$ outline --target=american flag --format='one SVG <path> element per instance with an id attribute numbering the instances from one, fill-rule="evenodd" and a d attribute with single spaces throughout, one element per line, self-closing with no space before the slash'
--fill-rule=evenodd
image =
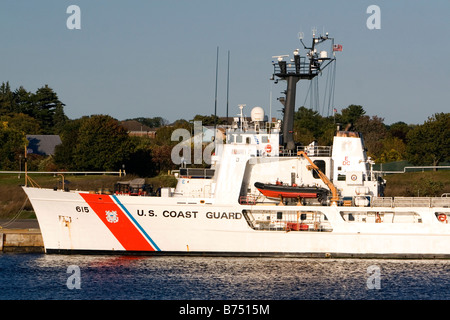
<path id="1" fill-rule="evenodd" d="M 333 51 L 342 51 L 342 45 L 338 44 L 333 46 Z"/>

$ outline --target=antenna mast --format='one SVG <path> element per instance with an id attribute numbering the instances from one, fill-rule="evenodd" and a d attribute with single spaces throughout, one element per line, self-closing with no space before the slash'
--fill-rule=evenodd
<path id="1" fill-rule="evenodd" d="M 214 130 L 216 130 L 217 124 L 217 119 L 216 121 L 217 115 L 217 95 L 218 77 L 218 67 L 219 51 L 219 47 L 217 47 L 216 67 L 216 77 L 215 82 L 216 80 L 215 87 L 215 103 L 214 120 Z"/>
<path id="2" fill-rule="evenodd" d="M 229 79 L 230 61 L 230 52 L 228 49 L 228 62 L 227 79 L 227 97 L 226 108 L 226 112 L 227 126 L 229 123 L 228 119 L 229 115 L 228 113 L 229 107 Z"/>
<path id="3" fill-rule="evenodd" d="M 274 68 L 274 72 L 271 78 L 276 83 L 280 80 L 287 80 L 287 88 L 284 92 L 286 97 L 280 97 L 279 100 L 284 106 L 283 111 L 283 119 L 282 130 L 283 134 L 282 139 L 283 146 L 289 150 L 295 150 L 295 143 L 293 137 L 293 126 L 295 109 L 296 91 L 296 85 L 299 80 L 311 80 L 321 73 L 330 63 L 336 59 L 334 55 L 331 58 L 328 52 L 324 50 L 317 52 L 317 47 L 321 44 L 327 41 L 331 41 L 331 50 L 335 51 L 334 39 L 328 37 L 328 33 L 323 36 L 316 37 L 314 29 L 311 47 L 307 47 L 303 42 L 303 33 L 299 32 L 299 39 L 306 51 L 306 55 L 301 57 L 299 48 L 293 51 L 294 58 L 288 62 L 284 60 L 290 55 L 272 56 L 278 60 L 272 62 Z M 340 52 L 343 46 L 340 46 Z"/>

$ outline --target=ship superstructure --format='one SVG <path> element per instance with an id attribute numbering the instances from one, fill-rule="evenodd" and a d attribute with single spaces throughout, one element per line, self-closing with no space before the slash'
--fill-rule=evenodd
<path id="1" fill-rule="evenodd" d="M 283 56 L 274 63 L 274 77 L 287 81 L 286 97 L 282 101 L 285 108 L 283 120 L 274 121 L 266 117 L 261 107 L 252 108 L 250 120 L 245 115 L 245 105 L 240 105 L 239 113 L 231 125 L 216 130 L 214 151 L 210 168 L 189 168 L 184 165 L 175 173 L 178 181 L 176 188 L 162 188 L 160 196 L 112 194 L 105 194 L 24 187 L 38 218 L 47 253 L 58 253 L 173 254 L 328 257 L 450 257 L 450 224 L 450 198 L 383 198 L 385 181 L 372 170 L 372 161 L 366 154 L 362 137 L 358 132 L 336 130 L 332 146 L 319 146 L 314 142 L 305 146 L 296 145 L 292 133 L 293 107 L 295 103 L 295 82 L 316 76 L 326 62 L 331 60 L 325 52 L 315 52 L 315 45 L 330 39 L 326 36 L 315 38 L 306 57 L 295 55 L 292 65 L 283 63 Z"/>

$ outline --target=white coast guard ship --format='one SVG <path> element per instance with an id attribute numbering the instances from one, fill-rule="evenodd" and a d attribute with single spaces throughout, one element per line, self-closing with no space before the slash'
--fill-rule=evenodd
<path id="1" fill-rule="evenodd" d="M 382 198 L 384 181 L 372 171 L 372 162 L 366 155 L 362 136 L 355 132 L 337 131 L 332 146 L 317 146 L 314 142 L 307 146 L 295 145 L 292 135 L 293 112 L 295 101 L 295 83 L 302 79 L 311 79 L 331 60 L 325 52 L 317 53 L 315 46 L 330 39 L 326 36 L 315 38 L 306 58 L 295 55 L 291 65 L 281 57 L 274 65 L 274 76 L 287 82 L 283 121 L 268 122 L 261 108 L 252 108 L 251 121 L 244 117 L 243 109 L 232 125 L 224 129 L 224 143 L 216 145 L 210 168 L 204 169 L 182 167 L 177 173 L 178 184 L 175 189 L 164 188 L 159 196 L 108 194 L 23 187 L 36 212 L 47 253 L 78 253 L 219 255 L 325 257 L 376 257 L 437 258 L 450 257 L 450 202 L 448 198 Z M 216 141 L 221 139 L 218 133 Z"/>

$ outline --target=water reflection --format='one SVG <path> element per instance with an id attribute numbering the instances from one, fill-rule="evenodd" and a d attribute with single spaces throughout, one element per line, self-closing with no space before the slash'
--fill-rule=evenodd
<path id="1" fill-rule="evenodd" d="M 248 299 L 253 300 L 346 299 L 450 299 L 450 262 L 446 260 L 395 260 L 329 259 L 253 258 L 186 257 L 154 257 L 63 255 L 25 255 L 3 254 L 0 258 L 0 282 L 2 287 L 0 299 L 156 299 L 160 300 L 201 299 Z M 68 289 L 65 282 L 72 275 L 66 271 L 70 265 L 77 265 L 80 271 L 81 289 Z M 371 277 L 379 277 L 373 283 Z M 377 269 L 378 273 L 368 272 Z"/>

